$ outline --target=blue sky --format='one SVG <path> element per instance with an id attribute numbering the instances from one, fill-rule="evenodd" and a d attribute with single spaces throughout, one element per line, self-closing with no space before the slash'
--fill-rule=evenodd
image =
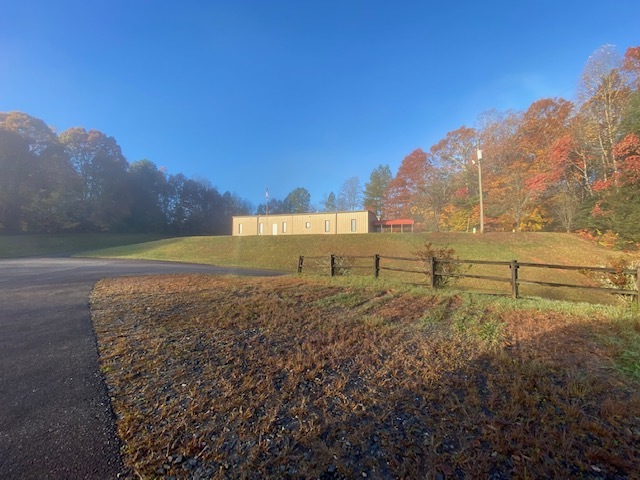
<path id="1" fill-rule="evenodd" d="M 116 138 L 129 162 L 146 158 L 171 172 L 208 180 L 221 191 L 233 191 L 256 205 L 262 201 L 267 185 L 272 197 L 283 198 L 297 186 L 309 189 L 314 205 L 350 177 L 358 176 L 363 185 L 378 164 L 389 164 L 394 174 L 405 155 L 419 147 L 426 150 L 456 127 L 474 125 L 479 114 L 489 109 L 525 109 L 535 100 L 546 97 L 573 98 L 582 69 L 590 54 L 604 44 L 614 44 L 622 55 L 627 47 L 640 45 L 640 1 L 492 1 L 474 2 L 378 1 L 154 1 L 16 1 L 0 0 L 0 111 L 20 110 L 42 119 L 60 132 L 74 126 L 97 129 Z"/>

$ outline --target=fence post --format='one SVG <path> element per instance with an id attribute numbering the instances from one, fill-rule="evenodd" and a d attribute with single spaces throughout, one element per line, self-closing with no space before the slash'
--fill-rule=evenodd
<path id="1" fill-rule="evenodd" d="M 517 260 L 512 260 L 510 264 L 511 272 L 511 277 L 512 299 L 518 299 L 518 268 L 519 268 Z"/>
<path id="2" fill-rule="evenodd" d="M 297 271 L 298 274 L 302 273 L 303 264 L 304 256 L 300 255 L 298 260 Z"/>
<path id="3" fill-rule="evenodd" d="M 330 275 L 332 278 L 335 274 L 335 255 L 333 254 L 331 254 L 330 259 Z"/>
<path id="4" fill-rule="evenodd" d="M 375 254 L 374 257 L 374 278 L 378 278 L 379 277 L 380 263 L 380 256 L 379 254 Z"/>
<path id="5" fill-rule="evenodd" d="M 436 273 L 437 263 L 435 257 L 431 256 L 430 258 L 429 256 L 429 266 L 430 280 L 430 284 L 431 288 L 436 288 L 437 283 L 436 280 Z"/>

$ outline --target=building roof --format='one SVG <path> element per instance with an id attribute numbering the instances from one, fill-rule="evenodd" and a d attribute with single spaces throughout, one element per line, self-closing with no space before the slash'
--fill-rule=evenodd
<path id="1" fill-rule="evenodd" d="M 348 211 L 326 212 L 313 212 L 291 213 L 280 213 L 276 214 L 270 213 L 268 215 L 265 213 L 261 214 L 249 215 L 237 215 L 232 218 L 245 218 L 249 217 L 253 218 L 258 217 L 265 217 L 267 216 L 272 217 L 281 216 L 304 215 L 323 215 L 346 214 L 365 213 L 369 213 L 375 215 L 375 213 L 368 210 L 356 210 L 354 211 Z"/>
<path id="2" fill-rule="evenodd" d="M 391 220 L 381 220 L 374 222 L 374 225 L 379 226 L 387 226 L 408 225 L 414 225 L 414 222 L 415 223 L 413 219 L 393 219 Z"/>

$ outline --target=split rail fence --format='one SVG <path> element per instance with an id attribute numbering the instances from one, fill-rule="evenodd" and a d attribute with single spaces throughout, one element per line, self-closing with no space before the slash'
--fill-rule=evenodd
<path id="1" fill-rule="evenodd" d="M 426 259 L 376 255 L 371 256 L 333 255 L 327 256 L 298 256 L 297 272 L 302 273 L 306 269 L 334 276 L 341 275 L 350 275 L 352 271 L 368 271 L 376 278 L 380 277 L 382 271 L 388 271 L 427 275 L 427 287 L 436 288 L 447 278 L 466 278 L 506 283 L 510 285 L 511 297 L 515 299 L 519 298 L 519 290 L 521 285 L 531 285 L 545 287 L 559 287 L 581 289 L 602 293 L 631 296 L 634 301 L 640 303 L 640 265 L 635 269 L 618 269 L 602 267 L 558 265 L 526 262 L 520 262 L 516 260 L 502 261 L 449 259 L 430 257 Z M 586 274 L 592 272 L 597 275 L 626 276 L 636 282 L 624 282 L 628 285 L 635 283 L 635 288 L 621 288 L 542 281 L 521 278 L 520 272 L 525 269 L 548 269 L 580 272 Z M 447 267 L 448 265 L 481 265 L 493 267 L 509 267 L 509 276 L 463 274 L 460 269 Z"/>

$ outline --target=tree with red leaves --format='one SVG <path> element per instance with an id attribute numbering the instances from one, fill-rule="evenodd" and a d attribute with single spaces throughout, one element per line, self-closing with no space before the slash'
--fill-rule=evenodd
<path id="1" fill-rule="evenodd" d="M 418 204 L 419 198 L 427 171 L 430 166 L 427 155 L 422 149 L 418 148 L 412 152 L 403 159 L 396 175 L 388 184 L 385 196 L 385 212 L 392 218 L 409 218 L 413 216 L 414 209 Z"/>

